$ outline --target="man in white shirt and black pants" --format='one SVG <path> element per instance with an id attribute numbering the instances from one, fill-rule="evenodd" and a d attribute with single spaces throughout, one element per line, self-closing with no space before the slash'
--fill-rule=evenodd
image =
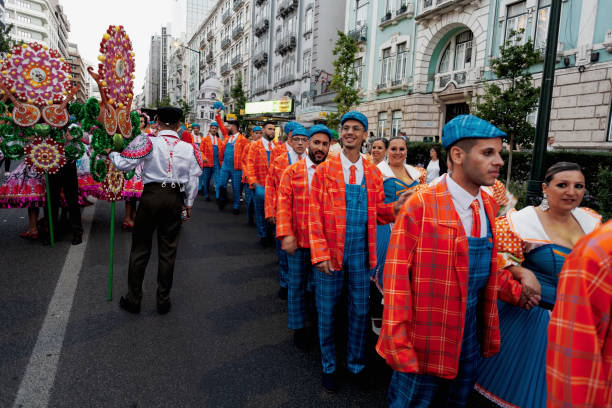
<path id="1" fill-rule="evenodd" d="M 190 218 L 191 210 L 198 188 L 198 179 L 202 172 L 202 159 L 199 152 L 191 144 L 181 141 L 177 133 L 182 112 L 179 108 L 165 107 L 156 110 L 156 120 L 160 130 L 157 137 L 151 138 L 141 133 L 122 153 L 112 152 L 108 156 L 119 170 L 128 171 L 135 168 L 139 163 L 144 162 L 142 175 L 144 186 L 138 207 L 132 237 L 128 276 L 128 293 L 120 299 L 120 308 L 132 313 L 139 313 L 142 295 L 142 285 L 146 268 L 151 252 L 153 232 L 157 229 L 159 261 L 158 268 L 157 310 L 161 314 L 166 314 L 170 310 L 171 304 L 169 295 L 173 279 L 173 273 L 182 221 Z"/>

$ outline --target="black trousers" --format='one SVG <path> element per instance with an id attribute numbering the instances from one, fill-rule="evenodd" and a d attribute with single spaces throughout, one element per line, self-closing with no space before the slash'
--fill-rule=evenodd
<path id="1" fill-rule="evenodd" d="M 70 227 L 73 235 L 81 235 L 83 231 L 80 208 L 78 201 L 78 179 L 76 162 L 67 162 L 56 174 L 49 174 L 49 184 L 51 200 L 51 210 L 54 226 L 57 226 L 58 215 L 60 203 L 60 195 L 62 188 L 68 207 Z"/>
<path id="2" fill-rule="evenodd" d="M 142 296 L 142 286 L 146 268 L 151 254 L 153 233 L 157 230 L 158 251 L 157 302 L 163 304 L 168 302 L 173 280 L 174 267 L 182 222 L 181 217 L 183 202 L 183 196 L 178 187 L 172 188 L 169 182 L 164 188 L 158 183 L 149 183 L 144 186 L 137 210 L 133 232 L 128 274 L 128 289 L 127 299 L 134 303 L 140 303 Z"/>

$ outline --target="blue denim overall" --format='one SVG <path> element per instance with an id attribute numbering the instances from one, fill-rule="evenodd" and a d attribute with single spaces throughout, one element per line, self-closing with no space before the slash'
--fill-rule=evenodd
<path id="1" fill-rule="evenodd" d="M 254 191 L 255 218 L 257 233 L 258 238 L 266 238 L 270 232 L 271 228 L 265 219 L 265 186 L 257 185 Z M 267 156 L 268 164 L 270 163 L 270 157 L 271 153 L 268 149 L 266 152 Z"/>
<path id="2" fill-rule="evenodd" d="M 229 179 L 232 179 L 233 201 L 233 209 L 240 209 L 240 200 L 242 184 L 241 180 L 242 178 L 242 170 L 234 170 L 234 163 L 235 141 L 230 143 L 228 140 L 225 147 L 224 158 L 221 169 L 220 176 L 220 187 L 226 190 Z"/>

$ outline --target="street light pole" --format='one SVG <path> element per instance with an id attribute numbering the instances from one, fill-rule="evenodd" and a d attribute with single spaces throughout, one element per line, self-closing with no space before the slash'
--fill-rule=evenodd
<path id="1" fill-rule="evenodd" d="M 556 58 L 562 0 L 552 0 L 546 47 L 546 51 L 539 104 L 535 139 L 533 147 L 533 152 L 530 176 L 527 187 L 527 198 L 528 204 L 535 205 L 541 194 L 541 186 L 544 174 L 544 161 L 546 150 L 549 127 L 551 106 L 555 72 Z"/>

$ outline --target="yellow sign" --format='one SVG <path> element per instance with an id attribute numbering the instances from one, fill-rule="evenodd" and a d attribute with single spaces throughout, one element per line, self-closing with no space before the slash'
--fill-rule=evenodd
<path id="1" fill-rule="evenodd" d="M 247 115 L 252 114 L 279 113 L 290 113 L 292 110 L 292 99 L 288 98 L 284 100 L 265 101 L 253 102 L 247 102 L 245 106 L 245 112 Z"/>

